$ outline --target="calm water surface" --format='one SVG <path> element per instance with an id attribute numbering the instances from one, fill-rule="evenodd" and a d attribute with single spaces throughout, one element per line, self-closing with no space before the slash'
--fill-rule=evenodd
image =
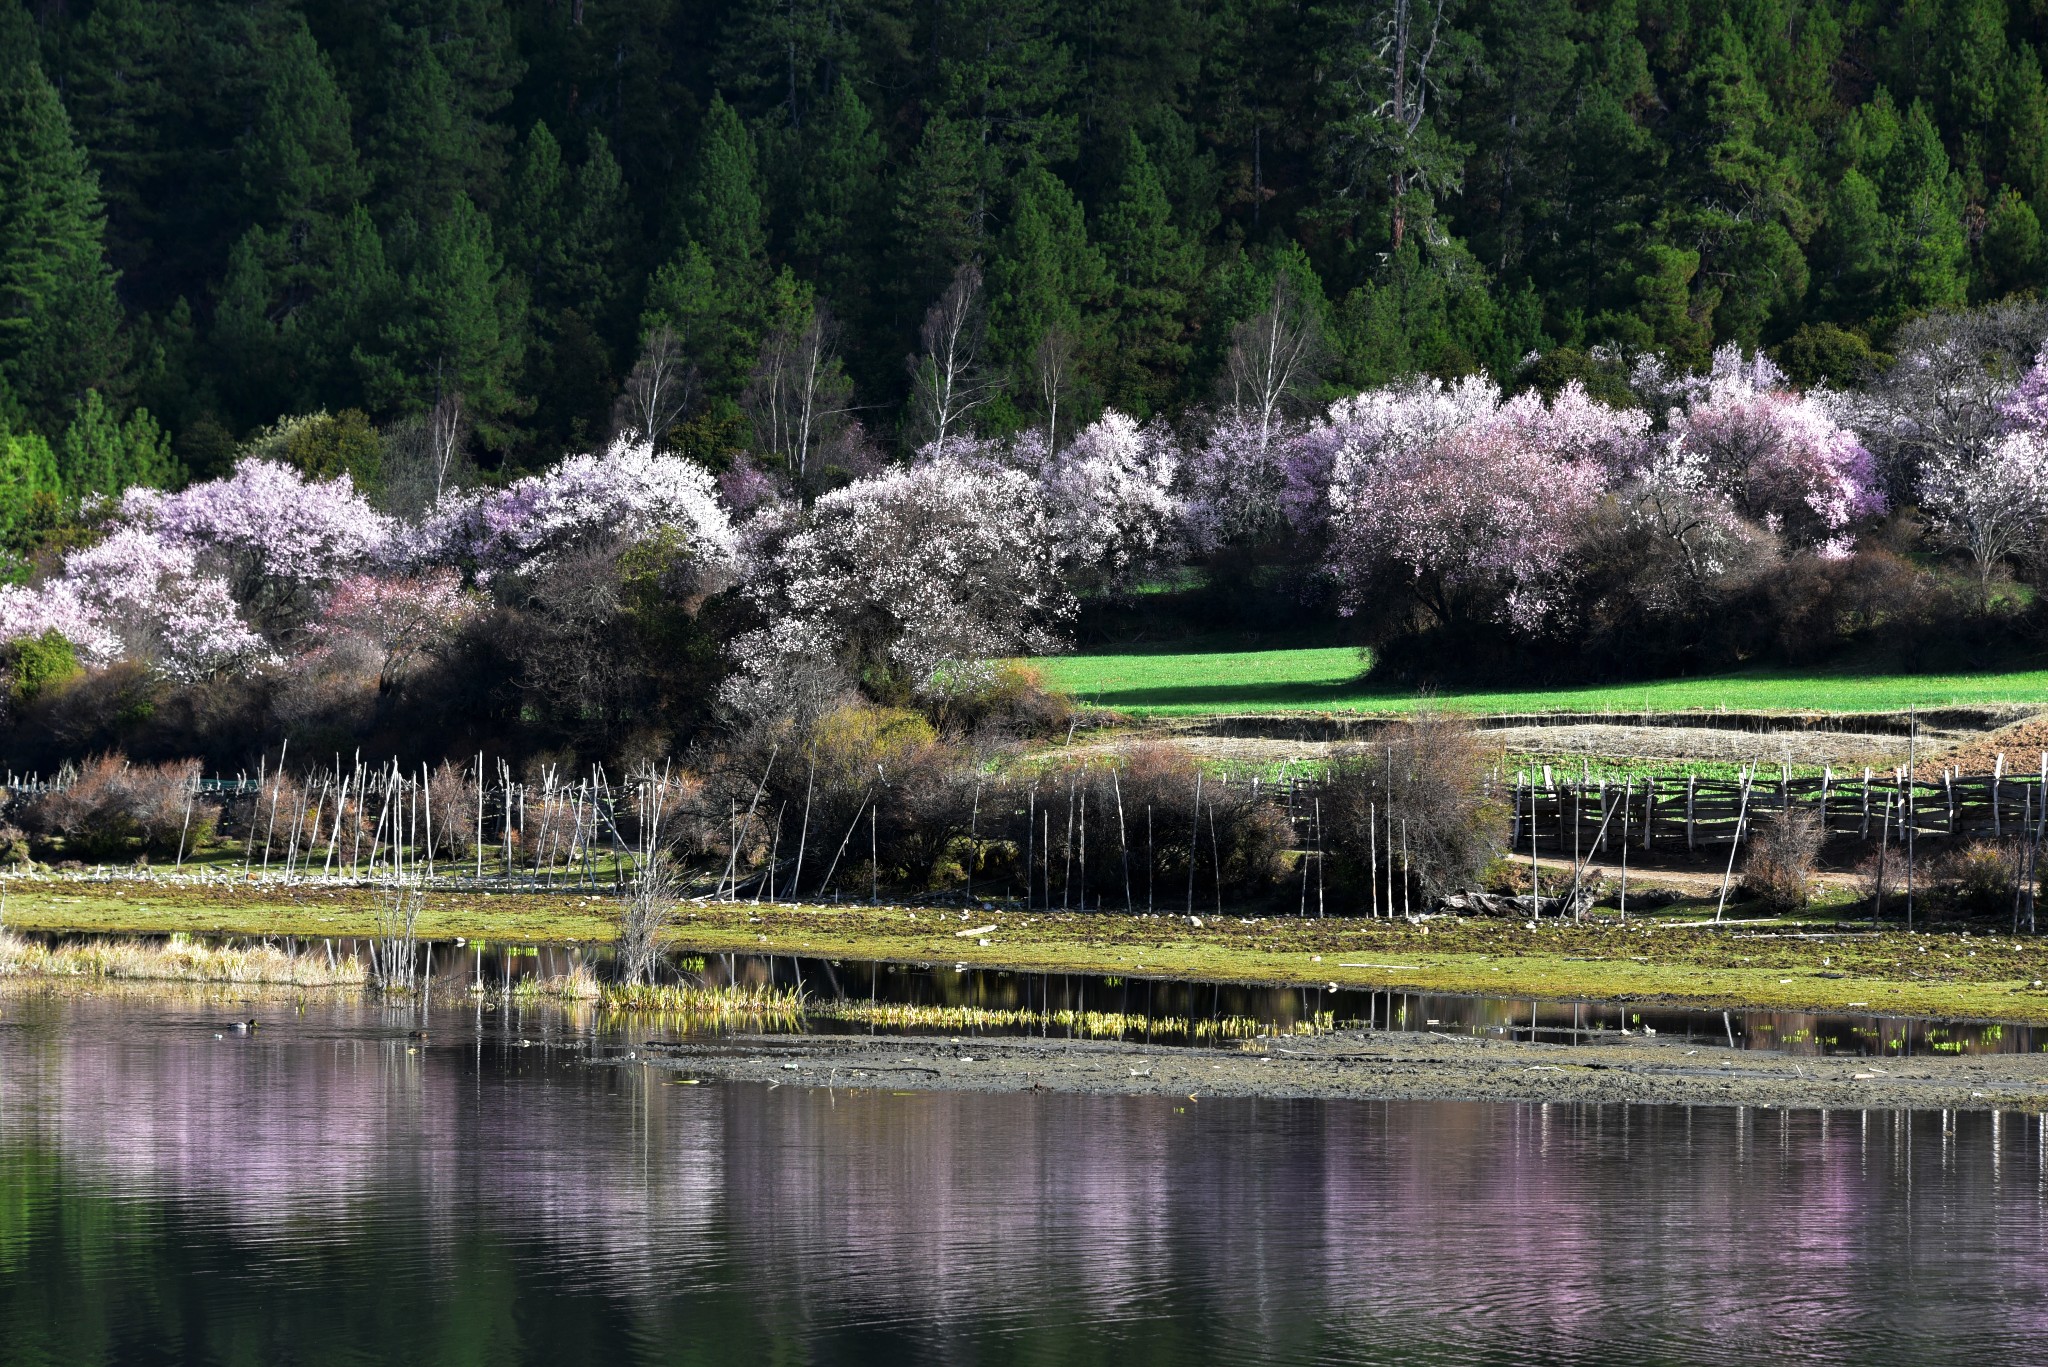
<path id="1" fill-rule="evenodd" d="M 2048 1170 L 2037 1118 L 1972 1114 L 917 1094 L 673 1085 L 666 1073 L 585 1062 L 631 1045 L 556 1016 L 434 1009 L 422 1042 L 417 1016 L 334 1000 L 282 1003 L 0 997 L 0 1363 L 1117 1363 L 2048 1363 Z M 263 1024 L 247 1038 L 224 1027 L 252 1010 Z"/>

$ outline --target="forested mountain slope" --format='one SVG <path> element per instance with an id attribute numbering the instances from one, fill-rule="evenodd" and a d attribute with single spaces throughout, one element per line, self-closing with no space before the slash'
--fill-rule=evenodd
<path id="1" fill-rule="evenodd" d="M 222 473 L 238 443 L 286 413 L 355 411 L 384 428 L 458 394 L 482 465 L 532 469 L 611 430 L 613 405 L 651 336 L 670 338 L 679 380 L 672 445 L 711 462 L 762 441 L 748 415 L 777 337 L 823 340 L 833 406 L 884 452 L 919 439 L 908 357 L 929 309 L 970 262 L 981 277 L 981 427 L 1021 427 L 1058 400 L 1082 422 L 1106 404 L 1143 417 L 1215 400 L 1233 328 L 1261 311 L 1278 273 L 1324 321 L 1319 377 L 1332 394 L 1410 372 L 1515 374 L 1528 352 L 1557 380 L 1600 344 L 1698 364 L 1721 341 L 1773 348 L 1794 380 L 1848 376 L 1912 314 L 2033 289 L 2047 266 L 2036 207 L 2048 184 L 2047 10 L 2033 3 L 1570 0 L 380 0 L 0 0 L 0 378 L 11 482 L 71 494 Z M 314 466 L 349 467 L 345 424 Z"/>

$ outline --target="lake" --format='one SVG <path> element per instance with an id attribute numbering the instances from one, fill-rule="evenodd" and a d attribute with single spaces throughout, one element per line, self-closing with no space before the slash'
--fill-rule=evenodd
<path id="1" fill-rule="evenodd" d="M 970 1363 L 2020 1363 L 2048 1361 L 2048 1161 L 2039 1118 L 2006 1114 L 1122 1098 L 695 1086 L 615 1058 L 638 1041 L 551 1009 L 384 1009 L 339 996 L 242 1002 L 199 994 L 65 997 L 0 995 L 0 1364 L 240 1363 Z"/>

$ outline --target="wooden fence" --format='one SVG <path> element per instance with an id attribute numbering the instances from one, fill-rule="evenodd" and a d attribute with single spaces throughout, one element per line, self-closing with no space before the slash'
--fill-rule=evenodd
<path id="1" fill-rule="evenodd" d="M 1758 820 L 1795 809 L 1814 813 L 1827 837 L 1863 842 L 1903 839 L 1909 830 L 1918 838 L 1993 839 L 2039 838 L 2048 817 L 2043 800 L 2048 762 L 2033 774 L 2018 775 L 1999 769 L 1984 775 L 1945 769 L 1800 777 L 1754 773 L 1741 778 L 1671 777 L 1614 781 L 1518 773 L 1508 783 L 1514 846 L 1565 855 L 1616 853 L 1622 840 L 1642 851 L 1683 854 L 1728 844 Z"/>

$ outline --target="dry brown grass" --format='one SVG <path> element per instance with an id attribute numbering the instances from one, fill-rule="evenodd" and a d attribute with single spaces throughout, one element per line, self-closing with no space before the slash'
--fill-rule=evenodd
<path id="1" fill-rule="evenodd" d="M 326 954 L 292 954 L 272 944 L 206 944 L 175 936 L 165 940 L 97 939 L 51 945 L 0 930 L 0 977 L 33 977 L 234 984 L 286 984 L 311 987 L 360 986 L 365 980 L 364 965 L 352 955 L 331 960 Z"/>

